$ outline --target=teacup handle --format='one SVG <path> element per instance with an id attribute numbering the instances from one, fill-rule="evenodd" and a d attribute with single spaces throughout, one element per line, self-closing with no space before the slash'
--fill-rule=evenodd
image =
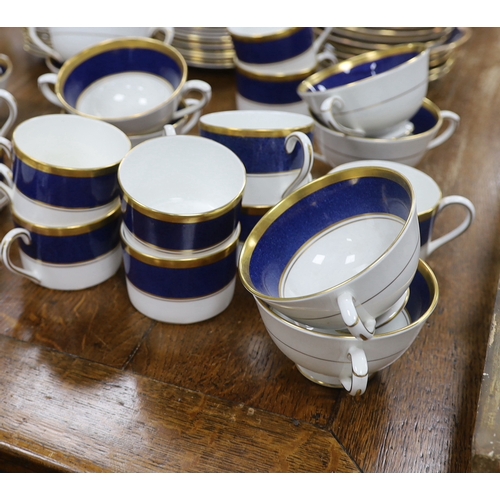
<path id="1" fill-rule="evenodd" d="M 363 130 L 358 128 L 354 129 L 345 126 L 339 123 L 335 118 L 333 113 L 333 109 L 336 108 L 339 110 L 343 109 L 344 105 L 344 101 L 338 96 L 330 96 L 323 101 L 320 109 L 323 120 L 329 125 L 339 131 L 347 135 L 359 137 L 365 137 L 366 135 Z"/>
<path id="2" fill-rule="evenodd" d="M 367 387 L 368 377 L 368 364 L 364 351 L 358 347 L 352 346 L 349 350 L 347 355 L 351 362 L 351 375 L 340 378 L 341 383 L 351 396 L 363 395 Z"/>
<path id="3" fill-rule="evenodd" d="M 1 259 L 6 268 L 13 273 L 22 277 L 29 279 L 37 284 L 41 284 L 41 280 L 33 273 L 31 273 L 24 269 L 13 264 L 10 257 L 10 253 L 12 246 L 16 239 L 20 238 L 27 245 L 31 244 L 31 237 L 29 231 L 23 228 L 13 228 L 5 235 L 0 244 L 0 253 Z"/>
<path id="4" fill-rule="evenodd" d="M 64 107 L 54 91 L 52 90 L 51 86 L 55 86 L 57 82 L 58 76 L 56 73 L 45 73 L 47 74 L 40 75 L 37 80 L 38 87 L 47 100 L 53 104 L 64 109 Z"/>
<path id="5" fill-rule="evenodd" d="M 428 150 L 432 149 L 442 144 L 450 138 L 454 133 L 459 125 L 460 121 L 459 115 L 451 111 L 445 110 L 440 112 L 443 119 L 443 124 L 445 120 L 448 122 L 448 126 L 441 134 L 436 137 L 428 144 L 427 149 Z"/>
<path id="6" fill-rule="evenodd" d="M 3 89 L 0 89 L 0 99 L 4 100 L 8 107 L 9 111 L 9 115 L 3 126 L 0 129 L 0 136 L 5 136 L 7 134 L 17 118 L 18 112 L 17 102 L 13 95 L 9 92 Z"/>
<path id="7" fill-rule="evenodd" d="M 0 191 L 3 191 L 12 202 L 14 184 L 12 170 L 4 164 L 0 162 L 0 173 L 3 177 L 5 181 L 0 181 Z"/>
<path id="8" fill-rule="evenodd" d="M 368 315 L 362 320 L 354 303 L 354 299 L 350 292 L 344 292 L 336 299 L 344 322 L 351 334 L 358 339 L 363 340 L 368 340 L 372 338 L 374 334 L 376 324 L 376 320 Z"/>
<path id="9" fill-rule="evenodd" d="M 60 62 L 63 62 L 63 59 L 61 55 L 51 47 L 41 40 L 37 32 L 35 27 L 27 27 L 28 34 L 32 42 L 43 52 L 47 55 L 51 56 L 51 57 Z"/>
<path id="10" fill-rule="evenodd" d="M 285 147 L 288 154 L 291 154 L 294 150 L 298 143 L 301 145 L 303 151 L 304 159 L 302 166 L 295 180 L 283 193 L 282 198 L 284 198 L 294 191 L 303 181 L 311 171 L 313 166 L 314 160 L 313 146 L 308 136 L 302 132 L 293 132 L 287 136 L 285 140 Z"/>
<path id="11" fill-rule="evenodd" d="M 12 145 L 11 141 L 4 137 L 0 137 L 0 149 L 2 149 L 7 156 L 9 160 L 10 161 L 12 157 Z"/>
<path id="12" fill-rule="evenodd" d="M 172 44 L 175 33 L 174 28 L 172 27 L 154 27 L 150 29 L 149 37 L 150 36 L 151 37 L 157 33 L 161 33 L 164 35 L 164 39 L 163 43 L 167 45 L 171 45 Z"/>
<path id="13" fill-rule="evenodd" d="M 333 29 L 333 27 L 325 27 L 322 32 L 315 40 L 313 43 L 313 51 L 317 53 L 325 42 Z"/>
<path id="14" fill-rule="evenodd" d="M 201 94 L 200 100 L 192 99 L 190 104 L 183 108 L 176 111 L 173 116 L 173 120 L 175 120 L 203 109 L 210 101 L 212 96 L 212 88 L 207 82 L 200 80 L 189 80 L 183 85 L 181 93 L 181 98 L 191 92 L 197 92 Z"/>
<path id="15" fill-rule="evenodd" d="M 190 132 L 198 123 L 203 110 L 204 109 L 198 109 L 193 112 L 185 124 L 177 129 L 177 135 L 184 135 Z M 198 101 L 197 99 L 187 98 L 184 100 L 186 107 L 197 105 Z"/>
<path id="16" fill-rule="evenodd" d="M 452 195 L 442 198 L 437 211 L 436 216 L 444 209 L 452 205 L 459 205 L 465 207 L 466 213 L 464 220 L 457 227 L 446 234 L 433 241 L 432 240 L 428 243 L 427 250 L 427 256 L 446 243 L 456 238 L 467 230 L 470 226 L 475 218 L 475 208 L 472 202 L 468 199 L 462 196 L 456 195 Z"/>
<path id="17" fill-rule="evenodd" d="M 325 61 L 330 63 L 331 64 L 336 64 L 339 62 L 337 56 L 336 56 L 334 47 L 330 44 L 328 44 L 322 52 L 317 53 L 316 58 L 317 65 L 318 64 L 325 62 Z"/>

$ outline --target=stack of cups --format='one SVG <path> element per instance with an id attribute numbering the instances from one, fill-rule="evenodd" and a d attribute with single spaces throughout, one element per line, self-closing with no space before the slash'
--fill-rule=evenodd
<path id="1" fill-rule="evenodd" d="M 315 72 L 322 61 L 338 62 L 332 51 L 327 50 L 320 52 L 332 28 L 325 28 L 320 36 L 315 39 L 313 28 L 307 27 L 269 27 L 263 28 L 229 27 L 228 31 L 232 39 L 235 53 L 236 82 L 237 90 L 236 100 L 237 108 L 243 110 L 255 110 L 270 109 L 308 114 L 308 109 L 297 93 L 297 88 L 301 82 Z"/>
<path id="2" fill-rule="evenodd" d="M 107 123 L 79 116 L 58 114 L 40 116 L 26 120 L 15 128 L 11 142 L 2 137 L 1 147 L 12 160 L 12 171 L 5 165 L 0 165 L 3 175 L 11 182 L 0 182 L 0 190 L 10 202 L 13 220 L 16 227 L 5 235 L 0 245 L 2 260 L 7 269 L 44 287 L 61 290 L 79 290 L 99 284 L 115 274 L 121 263 L 119 232 L 121 214 L 117 171 L 120 162 L 131 148 L 130 140 L 121 130 Z M 20 266 L 10 253 L 16 240 L 20 243 Z"/>
<path id="3" fill-rule="evenodd" d="M 117 173 L 122 195 L 123 222 L 120 231 L 123 247 L 123 255 L 128 295 L 133 306 L 144 315 L 162 322 L 184 324 L 199 322 L 217 315 L 228 307 L 234 294 L 237 270 L 236 259 L 240 230 L 239 215 L 245 184 L 245 169 L 240 159 L 226 147 L 204 137 L 170 135 L 174 128 L 170 128 L 168 136 L 151 139 L 134 147 L 121 163 Z"/>
<path id="4" fill-rule="evenodd" d="M 312 118 L 301 114 L 282 111 L 262 110 L 231 110 L 206 114 L 200 118 L 200 135 L 226 146 L 240 158 L 246 168 L 246 184 L 240 217 L 241 227 L 240 241 L 244 241 L 259 219 L 273 206 L 298 188 L 312 180 L 311 172 L 314 159 L 312 143 L 314 123 Z"/>

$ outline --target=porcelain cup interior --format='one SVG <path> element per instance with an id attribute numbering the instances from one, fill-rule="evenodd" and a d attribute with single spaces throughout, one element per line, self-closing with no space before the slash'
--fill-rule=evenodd
<path id="1" fill-rule="evenodd" d="M 164 38 L 164 43 L 169 44 L 172 42 L 174 34 L 174 28 L 138 27 L 52 27 L 48 28 L 48 35 L 50 39 L 50 43 L 46 43 L 39 35 L 36 28 L 30 27 L 28 31 L 31 41 L 40 49 L 57 62 L 63 62 L 84 50 L 103 41 L 126 37 L 152 37 L 160 33 Z"/>
<path id="2" fill-rule="evenodd" d="M 126 275 L 128 296 L 135 308 L 144 315 L 159 321 L 180 324 L 193 323 L 211 318 L 226 309 L 233 297 L 236 277 L 236 255 L 240 229 L 239 225 L 225 241 L 213 248 L 193 253 L 168 252 L 154 248 L 140 241 L 122 223 L 121 234 L 124 266 Z"/>
<path id="3" fill-rule="evenodd" d="M 200 80 L 187 80 L 187 65 L 182 55 L 174 48 L 154 39 L 129 37 L 103 42 L 86 49 L 66 61 L 57 74 L 49 73 L 38 77 L 38 86 L 47 99 L 70 113 L 93 118 L 114 124 L 129 135 L 138 135 L 156 131 L 167 123 L 180 118 L 204 107 L 211 98 L 211 86 Z M 197 92 L 202 95 L 195 106 L 180 108 L 180 104 L 185 95 L 190 92 Z"/>
<path id="4" fill-rule="evenodd" d="M 300 114 L 267 110 L 263 111 L 239 110 L 232 110 L 205 114 L 200 120 L 200 135 L 226 146 L 240 158 L 246 168 L 247 182 L 243 199 L 243 205 L 272 205 L 301 185 L 310 174 L 313 164 L 314 157 L 312 145 L 314 124 L 312 118 Z"/>
<path id="5" fill-rule="evenodd" d="M 13 132 L 12 141 L 2 140 L 2 147 L 9 151 L 12 161 L 12 183 L 0 183 L 0 188 L 9 198 L 21 216 L 45 225 L 81 223 L 95 219 L 96 215 L 115 203 L 120 194 L 117 179 L 117 172 L 119 164 L 132 147 L 127 136 L 113 125 L 88 118 L 66 114 L 54 114 L 31 118 L 19 124 Z"/>
<path id="6" fill-rule="evenodd" d="M 438 248 L 461 235 L 470 227 L 474 220 L 476 211 L 473 204 L 468 198 L 458 195 L 443 196 L 441 189 L 435 180 L 423 171 L 410 166 L 395 162 L 372 160 L 346 163 L 335 168 L 334 171 L 346 170 L 346 169 L 370 166 L 380 166 L 386 168 L 393 169 L 408 178 L 412 185 L 415 193 L 420 230 L 421 249 L 420 258 L 424 259 L 428 257 Z M 460 207 L 463 213 L 463 218 L 452 228 L 438 238 L 433 240 L 432 235 L 437 216 L 446 208 L 451 206 Z"/>
<path id="7" fill-rule="evenodd" d="M 239 271 L 243 285 L 254 295 L 289 317 L 309 326 L 332 329 L 347 329 L 358 338 L 370 338 L 373 334 L 377 317 L 392 307 L 409 286 L 418 265 L 420 242 L 414 193 L 410 183 L 404 176 L 392 170 L 374 167 L 369 167 L 362 171 L 358 169 L 330 174 L 312 182 L 294 192 L 268 211 L 255 226 L 243 245 L 240 258 Z"/>
<path id="8" fill-rule="evenodd" d="M 344 133 L 358 136 L 379 137 L 401 128 L 406 130 L 407 121 L 418 111 L 427 92 L 429 75 L 429 50 L 422 44 L 406 44 L 383 50 L 364 53 L 323 69 L 305 79 L 297 89 L 298 94 L 308 105 L 314 113 L 321 116 L 328 125 Z"/>
<path id="9" fill-rule="evenodd" d="M 393 139 L 382 139 L 350 136 L 334 130 L 326 125 L 321 118 L 310 111 L 315 123 L 315 140 L 319 150 L 315 150 L 315 157 L 333 167 L 353 161 L 374 159 L 392 161 L 415 167 L 422 159 L 426 152 L 444 143 L 454 134 L 460 123 L 460 118 L 456 113 L 446 110 L 441 110 L 429 99 L 425 98 L 420 108 L 410 120 L 413 126 L 413 132 L 407 136 Z"/>
<path id="10" fill-rule="evenodd" d="M 345 388 L 352 396 L 365 393 L 369 377 L 391 365 L 408 350 L 437 306 L 439 295 L 438 282 L 433 272 L 425 262 L 421 261 L 410 285 L 409 298 L 404 311 L 392 322 L 377 330 L 373 338 L 368 342 L 363 342 L 347 334 L 343 336 L 336 336 L 301 327 L 286 319 L 260 298 L 256 298 L 257 305 L 264 324 L 272 340 L 284 355 L 294 362 L 301 373 L 311 381 L 328 387 Z"/>
<path id="11" fill-rule="evenodd" d="M 120 164 L 118 171 L 118 180 L 121 187 L 125 225 L 140 240 L 161 249 L 173 251 L 190 251 L 204 249 L 217 245 L 231 235 L 237 226 L 240 208 L 246 181 L 246 175 L 243 163 L 232 151 L 214 141 L 199 136 L 174 136 L 151 139 L 133 148 Z"/>
<path id="12" fill-rule="evenodd" d="M 17 275 L 30 280 L 46 288 L 61 290 L 81 290 L 101 283 L 116 273 L 121 263 L 121 253 L 119 231 L 121 210 L 118 203 L 107 215 L 90 223 L 79 225 L 48 227 L 20 217 L 15 210 L 12 210 L 13 219 L 16 227 L 5 235 L 0 245 L 2 261 L 7 269 Z M 11 258 L 12 246 L 18 240 L 21 266 L 17 266 L 17 260 Z"/>

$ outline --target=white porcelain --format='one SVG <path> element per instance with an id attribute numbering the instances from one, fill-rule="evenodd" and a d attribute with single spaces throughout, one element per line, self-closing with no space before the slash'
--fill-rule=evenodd
<path id="1" fill-rule="evenodd" d="M 140 240 L 169 251 L 198 250 L 215 246 L 232 234 L 238 223 L 238 215 L 246 180 L 245 168 L 241 161 L 232 151 L 214 141 L 202 137 L 185 135 L 161 137 L 149 140 L 133 148 L 123 160 L 118 170 L 118 179 L 122 192 L 124 219 L 129 230 Z"/>
<path id="2" fill-rule="evenodd" d="M 18 109 L 16 100 L 12 94 L 6 90 L 0 88 L 0 107 L 4 102 L 7 107 L 8 111 L 8 115 L 6 119 L 3 124 L 0 128 L 0 137 L 5 137 L 9 133 L 12 126 L 15 122 L 17 118 L 18 114 Z"/>
<path id="3" fill-rule="evenodd" d="M 426 152 L 438 147 L 446 141 L 454 134 L 460 123 L 460 118 L 456 113 L 446 110 L 442 111 L 432 102 L 425 97 L 421 108 L 411 120 L 415 125 L 413 133 L 407 136 L 395 139 L 382 139 L 350 136 L 337 131 L 325 125 L 317 116 L 313 115 L 315 122 L 315 138 L 319 151 L 315 149 L 315 157 L 333 167 L 352 161 L 377 159 L 397 162 L 412 166 L 416 166 L 422 159 Z M 427 126 L 422 122 L 425 122 L 425 115 L 432 116 L 432 122 Z"/>
<path id="4" fill-rule="evenodd" d="M 420 107 L 427 92 L 429 75 L 429 50 L 420 44 L 410 44 L 379 51 L 368 52 L 348 59 L 318 72 L 304 80 L 298 87 L 298 94 L 308 105 L 312 111 L 331 127 L 343 133 L 360 137 L 377 137 L 382 136 L 411 118 Z M 402 54 L 408 54 L 408 59 L 380 71 L 386 61 L 395 60 Z M 365 68 L 358 77 L 356 69 Z"/>
<path id="5" fill-rule="evenodd" d="M 0 89 L 6 89 L 9 80 L 13 70 L 13 65 L 11 59 L 5 54 L 0 54 Z"/>
<path id="6" fill-rule="evenodd" d="M 85 289 L 104 282 L 116 273 L 122 262 L 121 248 L 119 242 L 119 233 L 120 211 L 119 206 L 104 217 L 79 226 L 75 225 L 67 227 L 48 227 L 20 218 L 14 209 L 12 214 L 17 227 L 9 231 L 3 238 L 0 244 L 1 259 L 6 269 L 18 276 L 28 279 L 45 288 L 68 291 Z M 17 266 L 17 260 L 10 257 L 15 241 L 20 244 L 19 253 L 21 266 Z"/>
<path id="7" fill-rule="evenodd" d="M 267 331 L 273 341 L 283 354 L 296 364 L 299 371 L 308 379 L 318 384 L 335 388 L 343 388 L 354 396 L 364 394 L 370 377 L 391 365 L 408 350 L 435 309 L 438 301 L 439 291 L 437 281 L 433 271 L 421 260 L 413 282 L 407 309 L 385 327 L 376 330 L 375 334 L 369 342 L 363 342 L 349 335 L 337 336 L 306 329 L 296 325 L 274 312 L 271 307 L 262 300 L 256 298 L 258 309 Z"/>
<path id="8" fill-rule="evenodd" d="M 297 113 L 309 116 L 309 109 L 306 103 L 301 101 L 284 104 L 271 104 L 263 103 L 245 98 L 238 93 L 236 93 L 236 109 L 241 110 L 253 110 L 260 111 L 269 110 L 273 111 Z"/>
<path id="9" fill-rule="evenodd" d="M 130 140 L 122 131 L 110 124 L 74 115 L 56 114 L 31 118 L 19 124 L 14 130 L 12 142 L 0 137 L 0 146 L 13 160 L 12 181 L 0 182 L 0 192 L 9 199 L 15 209 L 21 217 L 41 225 L 60 226 L 83 224 L 105 214 L 116 204 L 120 194 L 117 178 L 118 165 L 131 148 Z M 1 173 L 6 177 L 11 169 L 0 163 Z"/>
<path id="10" fill-rule="evenodd" d="M 419 259 L 420 239 L 415 197 L 411 184 L 404 176 L 390 169 L 371 167 L 331 173 L 304 186 L 287 197 L 266 213 L 255 226 L 243 245 L 239 267 L 241 281 L 248 291 L 288 317 L 308 326 L 337 330 L 348 328 L 350 333 L 357 338 L 370 339 L 373 335 L 377 318 L 392 307 L 407 289 L 416 271 Z"/>
<path id="11" fill-rule="evenodd" d="M 209 319 L 223 312 L 230 304 L 234 294 L 236 279 L 236 256 L 240 229 L 238 225 L 231 237 L 217 247 L 192 254 L 167 252 L 156 249 L 141 242 L 122 224 L 121 233 L 127 292 L 132 305 L 144 315 L 158 321 L 177 324 L 191 324 Z"/>
<path id="12" fill-rule="evenodd" d="M 175 48 L 153 39 L 129 37 L 102 42 L 87 49 L 66 61 L 57 73 L 48 73 L 40 76 L 37 81 L 40 90 L 49 101 L 70 113 L 109 122 L 131 136 L 147 134 L 158 131 L 164 125 L 202 110 L 210 102 L 212 93 L 211 86 L 206 82 L 199 80 L 187 80 L 187 65 L 185 59 Z M 181 105 L 186 96 L 192 93 L 199 94 L 199 99 L 191 100 L 189 107 Z"/>
<path id="13" fill-rule="evenodd" d="M 473 204 L 468 198 L 458 195 L 443 196 L 440 188 L 434 179 L 422 171 L 410 166 L 394 162 L 374 160 L 367 160 L 363 161 L 352 162 L 337 166 L 333 171 L 337 171 L 360 167 L 379 166 L 397 171 L 409 179 L 415 191 L 420 229 L 421 244 L 420 259 L 427 259 L 433 252 L 445 244 L 455 239 L 466 231 L 471 225 L 475 218 L 475 208 Z M 435 240 L 432 239 L 432 233 L 437 218 L 446 207 L 461 207 L 463 218 L 456 226 Z"/>
<path id="14" fill-rule="evenodd" d="M 124 37 L 151 37 L 158 33 L 164 34 L 164 44 L 171 44 L 174 36 L 174 28 L 168 27 L 161 28 L 159 27 L 53 27 L 47 28 L 50 39 L 50 46 L 40 38 L 36 28 L 32 27 L 28 27 L 28 34 L 32 43 L 49 56 L 59 62 L 63 62 L 87 48 L 104 41 Z"/>

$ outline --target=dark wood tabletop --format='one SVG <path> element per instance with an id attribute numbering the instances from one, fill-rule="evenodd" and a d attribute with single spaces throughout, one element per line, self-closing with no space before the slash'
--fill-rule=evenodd
<path id="1" fill-rule="evenodd" d="M 399 360 L 370 379 L 366 393 L 353 398 L 344 390 L 324 387 L 307 380 L 273 344 L 262 323 L 253 298 L 238 281 L 231 305 L 215 318 L 186 326 L 156 322 L 135 310 L 128 299 L 123 268 L 111 279 L 87 290 L 66 292 L 45 289 L 0 267 L 0 471 L 141 472 L 471 472 L 473 435 L 499 275 L 500 217 L 500 90 L 500 28 L 474 28 L 470 40 L 459 50 L 451 72 L 429 85 L 428 97 L 442 110 L 452 110 L 462 118 L 458 130 L 446 143 L 427 153 L 417 167 L 435 178 L 444 195 L 458 194 L 470 198 L 477 210 L 476 220 L 466 233 L 429 256 L 428 262 L 440 284 L 439 304 L 414 343 Z M 0 28 L 0 51 L 12 59 L 14 70 L 7 87 L 20 106 L 16 124 L 37 115 L 61 111 L 43 97 L 37 86 L 37 76 L 49 72 L 43 59 L 24 50 L 22 28 Z M 235 70 L 189 68 L 189 77 L 204 80 L 212 86 L 214 97 L 204 112 L 235 109 Z M 462 214 L 452 210 L 443 212 L 436 228 L 436 236 L 449 229 Z M 0 214 L 0 237 L 14 226 L 8 206 Z M 313 169 L 316 177 L 328 172 L 329 167 L 318 162 Z"/>

